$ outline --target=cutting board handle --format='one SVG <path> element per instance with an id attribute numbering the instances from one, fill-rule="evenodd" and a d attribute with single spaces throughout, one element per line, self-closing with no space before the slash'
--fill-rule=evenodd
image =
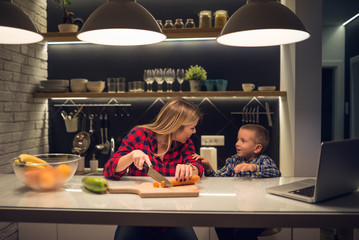
<path id="1" fill-rule="evenodd" d="M 140 189 L 135 186 L 131 186 L 133 187 L 109 187 L 108 190 L 110 193 L 123 193 L 128 194 L 126 193 L 132 194 L 136 194 L 140 195 Z"/>

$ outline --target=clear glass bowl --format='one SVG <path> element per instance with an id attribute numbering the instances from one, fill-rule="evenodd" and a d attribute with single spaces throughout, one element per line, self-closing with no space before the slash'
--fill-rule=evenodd
<path id="1" fill-rule="evenodd" d="M 11 160 L 11 163 L 15 174 L 18 178 L 21 181 L 27 186 L 35 190 L 40 191 L 48 191 L 55 190 L 61 187 L 71 179 L 76 171 L 80 157 L 79 155 L 70 154 L 54 153 L 49 154 L 39 154 L 34 156 L 43 160 L 47 163 L 41 163 L 33 162 L 29 161 L 25 162 L 20 161 L 18 157 Z"/>

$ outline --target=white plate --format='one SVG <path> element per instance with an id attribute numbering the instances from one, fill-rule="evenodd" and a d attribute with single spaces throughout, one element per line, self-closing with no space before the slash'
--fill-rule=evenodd
<path id="1" fill-rule="evenodd" d="M 258 89 L 258 91 L 275 91 L 276 87 L 277 86 L 259 86 Z"/>

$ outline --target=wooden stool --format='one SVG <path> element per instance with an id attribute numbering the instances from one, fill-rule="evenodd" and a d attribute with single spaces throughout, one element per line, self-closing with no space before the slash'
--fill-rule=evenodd
<path id="1" fill-rule="evenodd" d="M 268 228 L 263 231 L 259 236 L 260 237 L 270 236 L 274 235 L 278 233 L 282 230 L 280 227 L 276 227 L 272 228 Z"/>

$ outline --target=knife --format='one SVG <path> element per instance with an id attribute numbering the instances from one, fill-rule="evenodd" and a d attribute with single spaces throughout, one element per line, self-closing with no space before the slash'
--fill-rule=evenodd
<path id="1" fill-rule="evenodd" d="M 164 181 L 166 187 L 173 187 L 173 185 L 168 179 L 158 172 L 151 167 L 150 167 L 144 162 L 143 166 L 147 175 L 151 177 L 158 182 L 160 182 Z"/>

